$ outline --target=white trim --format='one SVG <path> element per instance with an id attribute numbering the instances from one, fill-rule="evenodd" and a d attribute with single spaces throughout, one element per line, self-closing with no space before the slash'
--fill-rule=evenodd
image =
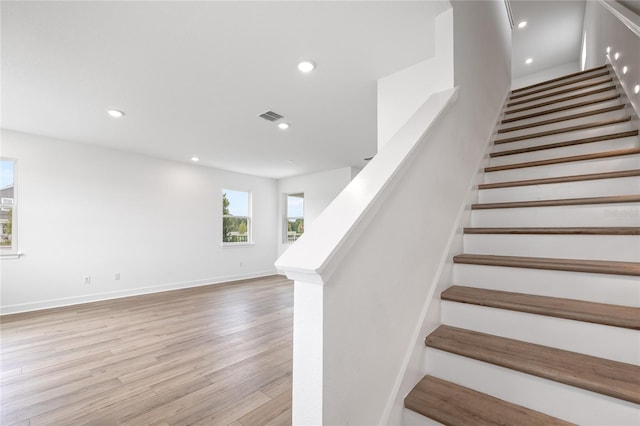
<path id="1" fill-rule="evenodd" d="M 640 37 L 640 17 L 636 14 L 622 5 L 614 1 L 598 0 L 600 4 L 604 7 L 626 26 L 629 30 L 633 32 L 636 36 Z"/>
<path id="2" fill-rule="evenodd" d="M 87 295 L 45 300 L 43 301 L 3 306 L 0 307 L 0 315 L 12 314 L 68 306 L 85 303 L 102 301 L 147 294 L 211 285 L 224 284 L 242 280 L 278 275 L 275 270 L 267 270 L 244 274 L 224 276 L 206 279 L 171 283 L 137 288 L 135 289 L 98 293 Z"/>
<path id="3" fill-rule="evenodd" d="M 221 247 L 226 248 L 248 247 L 256 246 L 254 242 L 236 242 L 238 243 L 230 242 L 223 242 L 222 244 L 221 242 Z"/>

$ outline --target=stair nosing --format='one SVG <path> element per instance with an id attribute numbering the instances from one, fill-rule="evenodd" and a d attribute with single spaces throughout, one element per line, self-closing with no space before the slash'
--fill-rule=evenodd
<path id="1" fill-rule="evenodd" d="M 601 71 L 592 75 L 586 76 L 582 76 L 574 80 L 567 81 L 562 83 L 557 83 L 545 88 L 540 87 L 525 93 L 520 93 L 512 94 L 509 98 L 509 100 L 518 99 L 531 95 L 536 94 L 566 86 L 578 83 L 592 79 L 606 76 L 610 74 L 609 69 L 603 72 Z"/>
<path id="2" fill-rule="evenodd" d="M 597 235 L 620 236 L 631 236 L 640 235 L 640 227 L 465 227 L 462 232 L 466 235 L 488 234 L 495 235 Z"/>
<path id="3" fill-rule="evenodd" d="M 507 133 L 546 125 L 588 117 L 624 109 L 627 106 L 624 104 L 616 105 L 590 111 L 564 116 L 523 125 L 499 129 L 496 133 L 500 134 Z"/>
<path id="4" fill-rule="evenodd" d="M 495 290 L 455 285 L 448 288 L 441 293 L 441 299 L 454 302 L 552 317 L 636 330 L 640 330 L 640 308 L 570 299 Z"/>
<path id="5" fill-rule="evenodd" d="M 598 81 L 567 89 L 560 90 L 555 92 L 543 95 L 537 96 L 527 99 L 520 100 L 513 102 L 509 102 L 506 104 L 506 108 L 519 105 L 534 101 L 541 100 L 547 98 L 564 94 L 576 91 L 581 90 L 600 85 L 609 83 L 613 83 L 613 77 L 605 79 Z"/>
<path id="6" fill-rule="evenodd" d="M 534 257 L 466 254 L 462 254 L 453 257 L 453 263 L 482 265 L 488 266 L 511 267 L 529 269 L 555 270 L 559 271 L 576 272 L 594 273 L 616 275 L 640 276 L 640 263 L 631 262 L 605 261 L 577 259 L 546 258 Z"/>
<path id="7" fill-rule="evenodd" d="M 504 188 L 521 186 L 542 185 L 546 184 L 565 183 L 605 179 L 610 179 L 630 177 L 640 176 L 640 169 L 629 170 L 612 172 L 607 172 L 590 174 L 574 175 L 557 177 L 533 179 L 527 180 L 499 182 L 495 183 L 481 184 L 477 185 L 479 190 L 497 189 Z"/>
<path id="8" fill-rule="evenodd" d="M 606 102 L 613 101 L 620 98 L 622 96 L 618 93 L 616 93 L 608 97 L 605 97 L 590 101 L 586 101 L 561 107 L 553 108 L 549 110 L 542 111 L 502 120 L 499 124 L 506 124 L 522 120 L 565 111 L 572 109 L 584 107 Z"/>
<path id="9" fill-rule="evenodd" d="M 640 202 L 640 194 L 633 194 L 631 195 L 624 195 L 574 198 L 537 200 L 519 201 L 511 202 L 477 203 L 471 205 L 472 210 L 512 208 L 543 207 L 565 206 L 572 205 L 603 204 L 631 203 Z"/>
<path id="10" fill-rule="evenodd" d="M 609 66 L 605 64 L 601 66 L 573 73 L 559 77 L 534 84 L 520 88 L 515 89 L 510 92 L 515 93 L 535 87 L 541 86 L 550 83 L 554 83 L 554 82 L 580 75 L 585 74 L 607 68 Z"/>
<path id="11" fill-rule="evenodd" d="M 506 110 L 507 107 L 505 107 L 504 114 L 506 115 L 510 114 L 517 113 L 542 107 L 572 100 L 597 94 L 606 92 L 612 90 L 616 90 L 616 85 L 612 85 L 603 88 L 597 89 L 587 92 L 577 94 L 553 100 L 542 102 L 538 104 L 532 105 L 525 107 L 518 108 L 510 110 Z"/>
<path id="12" fill-rule="evenodd" d="M 606 151 L 589 154 L 585 154 L 574 156 L 561 157 L 549 159 L 527 162 L 515 163 L 497 166 L 491 166 L 484 169 L 485 172 L 492 172 L 510 170 L 522 168 L 534 167 L 572 162 L 584 161 L 630 155 L 635 155 L 640 153 L 640 148 L 629 148 L 620 150 Z"/>
<path id="13" fill-rule="evenodd" d="M 638 130 L 629 130 L 631 131 L 619 132 L 593 137 L 576 139 L 548 144 L 539 145 L 511 150 L 499 151 L 490 153 L 490 157 L 493 158 L 511 155 L 533 152 L 550 149 L 560 148 L 590 143 L 624 138 L 638 136 L 639 132 Z"/>
<path id="14" fill-rule="evenodd" d="M 632 119 L 629 115 L 621 118 L 602 121 L 561 128 L 534 133 L 508 138 L 494 140 L 494 145 L 502 144 L 525 140 L 571 132 L 590 129 L 628 122 Z"/>
<path id="15" fill-rule="evenodd" d="M 429 347 L 539 377 L 634 403 L 640 404 L 640 383 L 636 383 L 640 374 L 640 367 L 634 365 L 550 347 L 445 325 L 441 325 L 425 339 L 425 345 Z M 617 371 L 617 377 L 612 377 L 612 371 Z"/>

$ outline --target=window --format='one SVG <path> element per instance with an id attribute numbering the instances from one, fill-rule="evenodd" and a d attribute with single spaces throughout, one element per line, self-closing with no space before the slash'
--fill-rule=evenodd
<path id="1" fill-rule="evenodd" d="M 0 159 L 0 249 L 3 251 L 15 251 L 16 247 L 15 228 L 14 224 L 15 220 L 14 212 L 16 204 L 15 201 L 15 161 L 6 159 Z"/>
<path id="2" fill-rule="evenodd" d="M 298 193 L 296 194 L 287 194 L 286 199 L 286 230 L 284 238 L 284 243 L 291 243 L 296 241 L 304 232 L 304 193 Z"/>
<path id="3" fill-rule="evenodd" d="M 222 241 L 224 244 L 229 243 L 252 243 L 251 232 L 251 192 L 223 189 L 222 208 L 223 218 Z"/>

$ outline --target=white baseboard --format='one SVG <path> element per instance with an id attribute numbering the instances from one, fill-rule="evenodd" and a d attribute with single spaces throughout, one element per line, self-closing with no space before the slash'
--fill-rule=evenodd
<path id="1" fill-rule="evenodd" d="M 162 292 L 209 285 L 221 284 L 248 279 L 268 276 L 278 274 L 274 268 L 273 270 L 259 271 L 245 274 L 231 275 L 198 280 L 171 283 L 110 292 L 97 293 L 88 295 L 54 299 L 3 306 L 0 306 L 0 315 L 14 314 L 75 305 L 85 303 L 101 301 L 146 294 Z"/>

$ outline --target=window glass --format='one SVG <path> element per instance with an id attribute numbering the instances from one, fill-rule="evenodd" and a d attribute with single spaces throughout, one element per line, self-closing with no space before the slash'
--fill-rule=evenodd
<path id="1" fill-rule="evenodd" d="M 302 192 L 297 194 L 288 194 L 286 197 L 286 225 L 285 242 L 291 243 L 296 241 L 304 232 L 304 195 Z"/>
<path id="2" fill-rule="evenodd" d="M 15 248 L 16 241 L 15 240 L 14 217 L 15 201 L 15 162 L 12 160 L 0 159 L 0 248 L 4 250 L 11 250 Z"/>
<path id="3" fill-rule="evenodd" d="M 222 202 L 223 216 L 222 243 L 248 243 L 252 241 L 251 236 L 251 204 L 250 206 L 251 196 L 250 192 L 234 190 L 224 189 Z"/>

